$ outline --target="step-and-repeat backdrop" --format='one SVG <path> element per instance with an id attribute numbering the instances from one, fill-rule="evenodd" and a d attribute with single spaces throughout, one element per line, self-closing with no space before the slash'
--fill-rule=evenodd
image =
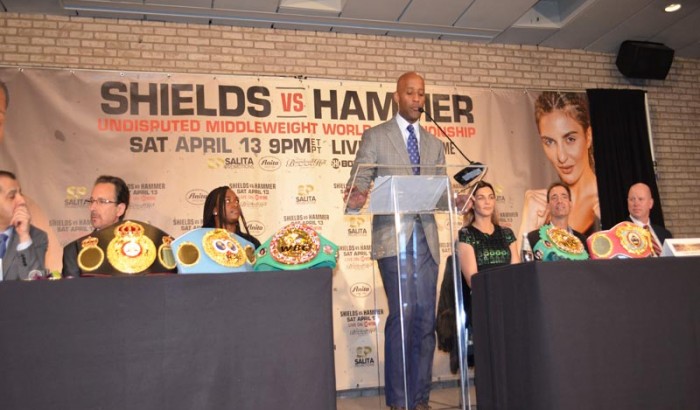
<path id="1" fill-rule="evenodd" d="M 383 326 L 387 311 L 382 285 L 370 257 L 370 216 L 343 214 L 342 194 L 363 130 L 392 118 L 397 108 L 392 98 L 396 83 L 266 77 L 32 69 L 0 68 L 0 78 L 9 92 L 0 149 L 0 168 L 16 172 L 24 191 L 32 203 L 34 222 L 49 231 L 61 245 L 90 232 L 89 212 L 82 201 L 90 196 L 93 180 L 102 173 L 120 176 L 128 183 L 133 198 L 126 217 L 154 224 L 175 237 L 201 225 L 203 203 L 208 191 L 226 184 L 236 191 L 252 234 L 263 241 L 285 225 L 295 221 L 309 224 L 340 247 L 338 266 L 334 272 L 334 322 L 337 389 L 373 387 L 381 383 Z M 501 223 L 518 232 L 526 191 L 545 187 L 559 176 L 545 154 L 534 119 L 533 103 L 539 92 L 434 86 L 428 80 L 426 109 L 470 159 L 490 165 L 486 179 L 497 187 L 497 205 Z M 436 352 L 434 378 L 450 378 L 447 353 Z M 467 162 L 442 136 L 448 162 L 457 170 Z M 449 225 L 443 223 L 440 234 L 445 258 L 450 251 Z M 441 135 L 434 125 L 423 119 L 422 125 L 435 135 Z M 54 257 L 50 263 L 57 269 L 60 258 Z"/>

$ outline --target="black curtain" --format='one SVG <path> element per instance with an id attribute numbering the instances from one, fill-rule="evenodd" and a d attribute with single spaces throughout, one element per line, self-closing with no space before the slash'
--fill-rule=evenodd
<path id="1" fill-rule="evenodd" d="M 624 90 L 588 89 L 587 93 L 589 101 L 593 139 L 595 166 L 596 171 L 601 212 L 601 224 L 603 229 L 607 229 L 628 218 L 627 201 L 627 194 L 630 186 L 638 182 L 645 182 L 651 189 L 654 205 L 649 218 L 655 223 L 664 226 L 661 203 L 656 182 L 647 126 L 645 99 L 645 92 L 641 90 Z"/>

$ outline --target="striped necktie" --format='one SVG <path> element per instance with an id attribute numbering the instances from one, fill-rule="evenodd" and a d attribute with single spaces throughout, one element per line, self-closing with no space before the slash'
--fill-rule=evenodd
<path id="1" fill-rule="evenodd" d="M 660 256 L 661 252 L 661 247 L 659 243 L 651 230 L 650 226 L 648 225 L 644 225 L 644 228 L 649 234 L 653 250 L 654 256 Z"/>
<path id="2" fill-rule="evenodd" d="M 407 148 L 410 160 L 412 165 L 420 165 L 420 155 L 418 147 L 417 138 L 412 124 L 409 124 L 407 128 L 408 131 Z M 413 175 L 420 175 L 420 167 L 412 167 Z"/>

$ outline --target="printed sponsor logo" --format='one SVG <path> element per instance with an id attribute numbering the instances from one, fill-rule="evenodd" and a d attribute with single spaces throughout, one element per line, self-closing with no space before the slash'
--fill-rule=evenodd
<path id="1" fill-rule="evenodd" d="M 201 189 L 194 189 L 187 192 L 186 197 L 187 202 L 193 205 L 201 205 L 205 203 L 206 198 L 208 194 L 205 190 Z"/>
<path id="2" fill-rule="evenodd" d="M 66 194 L 64 200 L 64 208 L 80 208 L 85 207 L 85 199 L 87 199 L 88 192 L 88 188 L 84 186 L 66 186 Z"/>
<path id="3" fill-rule="evenodd" d="M 372 287 L 369 284 L 361 282 L 360 282 L 353 284 L 350 289 L 350 293 L 355 297 L 362 298 L 366 297 L 370 295 L 372 291 Z"/>
<path id="4" fill-rule="evenodd" d="M 257 237 L 259 235 L 265 232 L 265 228 L 264 224 L 259 221 L 255 220 L 251 221 L 248 221 L 247 224 L 250 234 Z"/>
<path id="5" fill-rule="evenodd" d="M 307 168 L 315 168 L 324 166 L 328 160 L 322 159 L 288 159 L 286 162 L 286 167 Z"/>
<path id="6" fill-rule="evenodd" d="M 262 157 L 259 161 L 259 165 L 260 169 L 267 171 L 273 171 L 279 169 L 281 166 L 281 162 L 278 158 L 271 156 L 265 156 L 267 157 Z"/>
<path id="7" fill-rule="evenodd" d="M 316 204 L 316 196 L 312 194 L 315 190 L 315 186 L 309 184 L 305 185 L 298 185 L 296 200 L 297 205 L 305 205 Z"/>
<path id="8" fill-rule="evenodd" d="M 331 166 L 335 169 L 344 168 L 348 168 L 352 167 L 353 163 L 353 160 L 341 160 L 337 158 L 333 158 L 331 161 Z"/>
<path id="9" fill-rule="evenodd" d="M 356 349 L 356 356 L 354 360 L 355 364 L 355 367 L 369 367 L 374 366 L 375 362 L 372 352 L 373 350 L 371 346 L 358 346 Z"/>
<path id="10" fill-rule="evenodd" d="M 254 168 L 254 163 L 252 157 L 208 157 L 207 160 L 207 167 L 211 169 L 229 169 Z"/>
<path id="11" fill-rule="evenodd" d="M 368 235 L 368 230 L 364 226 L 365 222 L 365 218 L 357 216 L 348 216 L 349 222 L 349 228 L 347 229 L 347 233 L 349 237 L 363 237 Z"/>

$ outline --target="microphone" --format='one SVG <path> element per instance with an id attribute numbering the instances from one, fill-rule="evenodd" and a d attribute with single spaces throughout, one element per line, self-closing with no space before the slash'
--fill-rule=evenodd
<path id="1" fill-rule="evenodd" d="M 419 112 L 424 113 L 427 119 L 431 121 L 441 132 L 443 136 L 447 138 L 450 143 L 469 164 L 469 165 L 455 174 L 453 178 L 461 185 L 466 186 L 468 185 L 486 172 L 487 166 L 481 163 L 470 160 L 461 150 L 443 129 L 429 114 L 423 107 L 419 107 Z"/>

